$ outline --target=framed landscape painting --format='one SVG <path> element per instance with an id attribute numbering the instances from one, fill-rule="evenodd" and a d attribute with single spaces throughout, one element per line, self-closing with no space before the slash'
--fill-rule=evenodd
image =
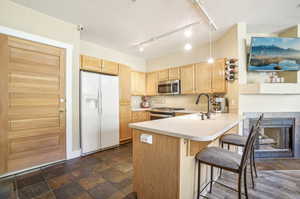
<path id="1" fill-rule="evenodd" d="M 249 71 L 295 71 L 300 70 L 300 38 L 291 38 L 269 37 L 252 37 L 251 41 L 249 61 L 248 68 Z"/>

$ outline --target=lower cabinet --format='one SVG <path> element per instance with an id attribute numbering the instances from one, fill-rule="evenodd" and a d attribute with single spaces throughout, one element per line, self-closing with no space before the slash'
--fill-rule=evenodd
<path id="1" fill-rule="evenodd" d="M 145 111 L 131 111 L 131 105 L 129 104 L 120 104 L 120 142 L 121 144 L 125 142 L 130 141 L 132 138 L 132 129 L 128 127 L 129 123 L 140 122 L 150 120 L 150 113 Z"/>
<path id="2" fill-rule="evenodd" d="M 130 140 L 132 138 L 132 134 L 131 130 L 128 125 L 131 121 L 131 105 L 129 104 L 120 104 L 120 138 L 120 143 L 125 142 L 128 140 Z"/>
<path id="3" fill-rule="evenodd" d="M 183 113 L 177 112 L 176 114 L 175 112 L 175 116 L 181 116 L 191 114 L 189 113 Z"/>
<path id="4" fill-rule="evenodd" d="M 132 122 L 141 122 L 150 120 L 150 113 L 146 111 L 133 111 L 132 114 Z"/>

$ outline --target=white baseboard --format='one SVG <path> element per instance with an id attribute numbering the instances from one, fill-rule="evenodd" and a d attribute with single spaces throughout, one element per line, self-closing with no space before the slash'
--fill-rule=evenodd
<path id="1" fill-rule="evenodd" d="M 40 169 L 42 167 L 47 166 L 53 164 L 60 163 L 58 162 L 62 162 L 65 160 L 57 160 L 59 161 L 50 162 L 43 164 L 35 166 L 20 170 L 7 173 L 6 173 L 2 175 L 0 175 L 0 179 L 3 178 L 10 176 L 19 174 L 28 172 L 32 172 L 32 171 Z"/>
<path id="2" fill-rule="evenodd" d="M 68 154 L 67 160 L 73 159 L 81 156 L 81 150 L 75 150 L 77 151 L 72 151 L 72 152 Z"/>

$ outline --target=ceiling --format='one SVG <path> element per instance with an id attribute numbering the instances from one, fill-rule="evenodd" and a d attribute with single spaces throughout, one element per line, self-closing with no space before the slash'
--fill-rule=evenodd
<path id="1" fill-rule="evenodd" d="M 206 21 L 201 12 L 192 2 L 192 0 L 87 0 L 53 0 L 49 1 L 35 0 L 11 0 L 51 16 L 76 24 L 82 24 L 85 29 L 81 34 L 81 39 L 88 41 L 129 54 L 149 59 L 162 56 L 182 50 L 185 43 L 189 42 L 194 46 L 199 45 L 208 41 L 208 27 Z M 248 25 L 248 32 L 257 33 L 270 33 L 277 32 L 300 22 L 300 0 L 204 0 L 203 3 L 209 14 L 217 25 L 219 29 L 212 34 L 215 40 L 233 25 L 239 22 L 246 22 Z M 192 37 L 188 39 L 184 37 L 183 31 L 175 33 L 169 36 L 153 42 L 146 46 L 144 52 L 139 52 L 137 47 L 132 46 L 135 44 L 176 29 L 197 21 L 202 22 L 192 27 L 193 33 Z"/>

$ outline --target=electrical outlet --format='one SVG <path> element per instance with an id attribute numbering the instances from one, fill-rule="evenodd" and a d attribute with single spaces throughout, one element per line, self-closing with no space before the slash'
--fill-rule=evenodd
<path id="1" fill-rule="evenodd" d="M 152 144 L 153 143 L 152 136 L 153 135 L 145 134 L 141 134 L 140 139 L 140 141 L 148 144 Z"/>

